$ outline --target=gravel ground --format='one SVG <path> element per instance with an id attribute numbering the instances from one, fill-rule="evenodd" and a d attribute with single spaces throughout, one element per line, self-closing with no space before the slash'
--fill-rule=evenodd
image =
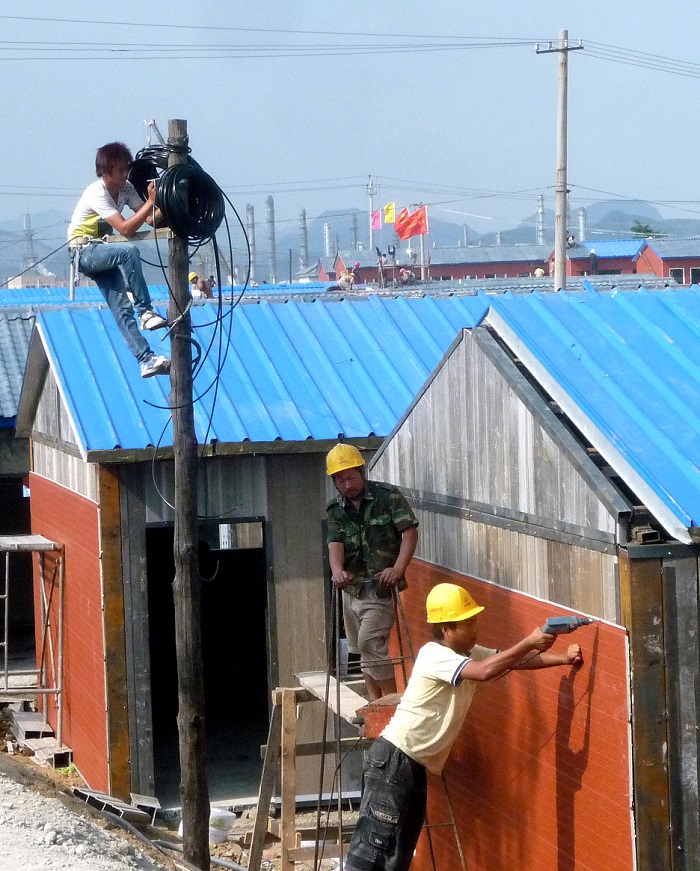
<path id="1" fill-rule="evenodd" d="M 48 779 L 25 769 L 27 764 L 9 759 L 4 753 L 0 758 L 0 867 L 5 871 L 38 871 L 46 869 L 70 869 L 74 871 L 121 871 L 134 868 L 140 871 L 170 871 L 176 866 L 165 858 L 162 862 L 146 855 L 150 850 L 135 839 L 122 836 L 119 828 L 111 832 L 96 818 L 91 809 L 71 796 L 63 796 Z"/>

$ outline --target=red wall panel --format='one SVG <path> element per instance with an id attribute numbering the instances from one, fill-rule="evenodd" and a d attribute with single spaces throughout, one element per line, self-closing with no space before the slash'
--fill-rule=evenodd
<path id="1" fill-rule="evenodd" d="M 599 623 L 556 640 L 555 651 L 575 642 L 583 648 L 584 664 L 581 668 L 562 667 L 528 672 L 514 672 L 477 693 L 465 724 L 444 771 L 470 871 L 501 871 L 505 868 L 533 871 L 552 866 L 557 871 L 630 871 L 633 867 L 629 767 L 627 649 L 624 629 Z M 479 644 L 500 649 L 515 643 L 551 616 L 567 612 L 531 597 L 414 560 L 408 572 L 409 588 L 401 597 L 415 650 L 431 638 L 425 619 L 425 597 L 436 582 L 462 583 L 485 608 L 479 619 Z M 432 829 L 438 868 L 458 869 L 460 865 L 450 827 Z M 429 822 L 439 824 L 449 820 L 441 780 L 429 774 Z M 429 871 L 432 867 L 424 832 L 411 871 Z"/>
<path id="2" fill-rule="evenodd" d="M 75 764 L 91 788 L 108 791 L 104 656 L 100 559 L 97 504 L 39 476 L 32 474 L 30 478 L 32 533 L 40 534 L 65 546 L 64 655 L 63 742 L 72 749 Z M 55 705 L 50 701 L 48 713 L 51 725 L 56 728 Z M 35 603 L 39 603 L 38 580 L 35 561 Z M 40 618 L 37 606 L 37 650 L 40 645 Z M 57 619 L 54 615 L 54 645 L 58 645 L 56 635 Z"/>

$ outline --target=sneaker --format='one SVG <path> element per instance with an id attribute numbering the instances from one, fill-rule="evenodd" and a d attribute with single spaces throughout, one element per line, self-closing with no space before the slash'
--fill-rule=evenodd
<path id="1" fill-rule="evenodd" d="M 171 363 L 170 359 L 164 356 L 159 356 L 152 354 L 140 363 L 141 378 L 146 378 L 162 374 L 169 374 Z"/>
<path id="2" fill-rule="evenodd" d="M 168 324 L 167 320 L 158 314 L 151 310 L 147 310 L 141 314 L 140 321 L 141 329 L 150 331 L 167 328 Z"/>

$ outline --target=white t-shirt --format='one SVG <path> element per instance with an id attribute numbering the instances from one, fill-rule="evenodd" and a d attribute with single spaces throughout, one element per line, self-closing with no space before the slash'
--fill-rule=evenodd
<path id="1" fill-rule="evenodd" d="M 131 183 L 127 181 L 119 193 L 116 203 L 105 186 L 104 181 L 100 178 L 88 186 L 83 193 L 73 213 L 68 230 L 68 240 L 80 236 L 87 236 L 93 238 L 99 238 L 105 234 L 98 229 L 98 223 L 118 213 L 121 214 L 126 205 L 135 212 L 143 206 L 143 201 Z M 110 228 L 103 232 L 112 232 Z"/>
<path id="2" fill-rule="evenodd" d="M 482 660 L 496 653 L 496 650 L 475 646 L 467 658 L 438 642 L 429 642 L 420 649 L 408 684 L 394 715 L 381 734 L 410 757 L 435 774 L 440 774 L 455 740 L 462 727 L 479 682 L 461 679 L 462 668 L 471 660 Z"/>

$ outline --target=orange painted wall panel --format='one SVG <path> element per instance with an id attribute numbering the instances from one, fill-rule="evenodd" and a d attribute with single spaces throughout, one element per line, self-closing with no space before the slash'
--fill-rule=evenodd
<path id="1" fill-rule="evenodd" d="M 63 742 L 72 749 L 75 764 L 92 789 L 108 791 L 107 742 L 101 580 L 99 551 L 98 508 L 93 502 L 33 473 L 30 477 L 32 532 L 63 544 L 65 548 L 64 653 Z M 56 729 L 55 705 L 50 701 L 48 710 L 49 722 Z M 35 603 L 39 602 L 38 577 L 35 559 Z M 37 649 L 39 649 L 40 616 L 36 609 Z M 54 616 L 54 645 L 57 621 Z"/>
<path id="2" fill-rule="evenodd" d="M 583 648 L 584 664 L 579 670 L 568 667 L 512 673 L 477 693 L 464 728 L 444 769 L 470 871 L 501 871 L 505 868 L 533 871 L 552 866 L 557 871 L 632 871 L 633 853 L 630 807 L 627 660 L 625 630 L 605 624 L 594 624 L 557 640 L 555 650 L 575 641 Z M 462 583 L 486 609 L 479 618 L 479 644 L 500 649 L 515 643 L 550 617 L 567 611 L 531 597 L 414 560 L 408 572 L 409 588 L 401 597 L 415 650 L 431 638 L 425 619 L 425 598 L 431 587 L 440 582 Z M 432 829 L 438 868 L 458 869 L 460 865 L 451 828 Z M 429 774 L 429 821 L 441 824 L 449 819 L 440 779 Z M 432 868 L 425 833 L 421 837 L 412 871 L 428 871 Z"/>

